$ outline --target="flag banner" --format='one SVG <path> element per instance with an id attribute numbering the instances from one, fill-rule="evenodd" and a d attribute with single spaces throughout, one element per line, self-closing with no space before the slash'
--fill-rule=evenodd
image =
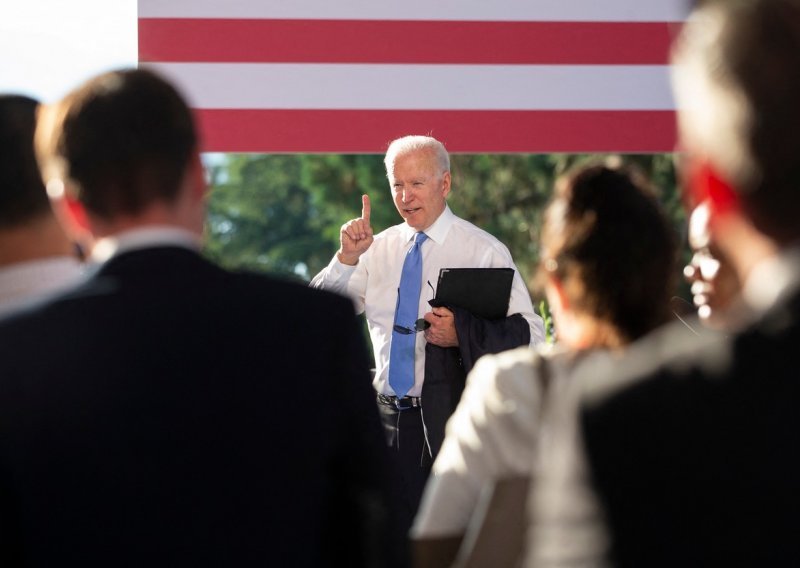
<path id="1" fill-rule="evenodd" d="M 500 0 L 384 1 L 266 0 L 139 0 L 139 62 L 171 79 L 187 97 L 199 117 L 205 151 L 383 153 L 389 141 L 405 134 L 430 134 L 443 141 L 451 152 L 473 153 L 542 152 L 672 152 L 676 140 L 674 106 L 669 86 L 669 46 L 688 8 L 683 0 L 608 0 Z"/>

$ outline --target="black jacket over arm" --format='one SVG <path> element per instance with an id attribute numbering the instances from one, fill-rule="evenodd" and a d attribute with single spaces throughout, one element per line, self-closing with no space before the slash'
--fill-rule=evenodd
<path id="1" fill-rule="evenodd" d="M 442 348 L 428 343 L 426 346 L 425 379 L 422 390 L 423 414 L 432 456 L 435 460 L 444 439 L 446 423 L 458 404 L 465 385 L 466 377 L 480 356 L 490 353 L 496 353 L 521 346 L 530 344 L 530 325 L 519 313 L 499 320 L 487 320 L 475 317 L 466 310 L 452 306 L 447 306 L 454 314 L 456 331 L 459 342 L 459 347 Z"/>

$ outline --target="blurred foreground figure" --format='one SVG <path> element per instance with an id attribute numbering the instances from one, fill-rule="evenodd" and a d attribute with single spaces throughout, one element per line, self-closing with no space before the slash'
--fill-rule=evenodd
<path id="1" fill-rule="evenodd" d="M 351 303 L 346 299 L 260 276 L 226 272 L 198 255 L 204 219 L 205 184 L 190 110 L 173 87 L 149 71 L 133 70 L 102 74 L 70 94 L 41 121 L 37 136 L 47 180 L 61 180 L 65 190 L 57 202 L 76 228 L 91 233 L 96 241 L 89 258 L 99 266 L 83 286 L 35 309 L 0 322 L 0 563 L 4 566 L 368 566 L 368 547 L 381 547 L 388 514 L 382 499 L 385 449 L 370 382 L 367 359 Z"/>
<path id="2" fill-rule="evenodd" d="M 684 276 L 690 284 L 694 302 L 700 321 L 709 328 L 716 330 L 730 330 L 746 317 L 747 308 L 740 303 L 741 283 L 729 259 L 719 248 L 711 237 L 709 224 L 710 220 L 710 204 L 707 200 L 692 210 L 689 220 L 688 240 L 693 253 L 691 260 L 684 269 Z"/>
<path id="3" fill-rule="evenodd" d="M 76 284 L 81 275 L 80 266 L 73 247 L 52 211 L 37 165 L 34 148 L 37 102 L 27 97 L 3 94 L 0 98 L 0 316 L 20 306 L 37 300 L 60 289 Z"/>
<path id="4" fill-rule="evenodd" d="M 800 120 L 800 0 L 721 0 L 701 3 L 684 28 L 674 51 L 674 86 L 678 101 L 681 143 L 687 155 L 686 188 L 693 203 L 709 202 L 709 233 L 743 284 L 743 299 L 753 319 L 741 331 L 723 340 L 690 337 L 681 329 L 651 337 L 632 349 L 620 365 L 604 357 L 591 360 L 567 392 L 553 393 L 548 437 L 542 448 L 532 504 L 534 519 L 529 566 L 593 566 L 608 563 L 621 567 L 732 566 L 800 566 L 800 383 L 797 370 L 800 332 Z"/>
<path id="5" fill-rule="evenodd" d="M 675 247 L 673 231 L 655 196 L 640 176 L 626 170 L 589 164 L 559 179 L 544 218 L 538 276 L 552 310 L 560 342 L 554 350 L 523 348 L 483 357 L 470 373 L 462 399 L 447 426 L 447 434 L 429 480 L 414 528 L 416 565 L 435 567 L 449 565 L 465 533 L 467 543 L 457 554 L 466 558 L 482 504 L 482 492 L 513 477 L 531 478 L 535 449 L 540 436 L 541 400 L 550 386 L 570 380 L 571 368 L 593 351 L 620 350 L 667 320 L 667 305 L 675 280 Z M 485 543 L 493 559 L 519 557 L 524 523 L 525 487 L 522 483 L 514 517 L 512 507 L 499 511 L 496 519 L 488 511 L 484 530 L 493 530 L 488 525 L 496 522 L 496 541 Z M 477 543 L 471 557 L 481 554 Z"/>

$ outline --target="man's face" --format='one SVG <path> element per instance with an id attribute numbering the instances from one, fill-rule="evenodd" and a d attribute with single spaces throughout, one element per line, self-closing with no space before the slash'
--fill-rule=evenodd
<path id="1" fill-rule="evenodd" d="M 692 211 L 689 223 L 689 243 L 694 253 L 690 263 L 684 268 L 684 275 L 691 284 L 691 290 L 700 318 L 711 327 L 721 328 L 726 326 L 726 312 L 740 292 L 740 283 L 730 263 L 716 245 L 711 237 L 709 229 L 709 206 L 707 202 L 703 202 Z"/>
<path id="2" fill-rule="evenodd" d="M 440 174 L 437 168 L 436 160 L 432 152 L 425 150 L 417 150 L 400 155 L 396 158 L 389 174 L 389 180 L 396 208 L 409 226 L 419 231 L 423 231 L 430 227 L 445 209 L 446 197 L 450 189 L 450 172 Z"/>

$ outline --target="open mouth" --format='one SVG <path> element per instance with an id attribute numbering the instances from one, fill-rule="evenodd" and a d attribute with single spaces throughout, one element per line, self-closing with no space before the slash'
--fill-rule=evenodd
<path id="1" fill-rule="evenodd" d="M 404 209 L 404 212 L 410 215 L 420 210 L 420 208 L 415 208 L 411 209 Z"/>

